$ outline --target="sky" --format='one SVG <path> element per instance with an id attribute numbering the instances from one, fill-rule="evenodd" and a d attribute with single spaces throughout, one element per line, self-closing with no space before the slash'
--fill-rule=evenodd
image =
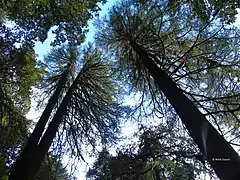
<path id="1" fill-rule="evenodd" d="M 50 53 L 51 48 L 50 44 L 54 39 L 55 37 L 51 31 L 49 31 L 48 36 L 44 43 L 38 42 L 36 42 L 34 49 L 36 53 L 37 55 L 38 53 L 38 60 L 43 60 L 45 55 L 47 55 L 49 51 Z M 94 41 L 94 37 L 95 29 L 93 25 L 94 19 L 90 21 L 89 22 L 89 31 L 86 35 L 86 41 L 84 42 L 92 42 Z M 100 4 L 101 10 L 99 13 L 99 16 L 102 17 L 106 15 L 108 11 L 108 9 L 118 0 L 108 0 L 107 4 L 101 5 Z M 41 112 L 36 113 L 35 108 L 36 103 L 33 100 L 32 103 L 32 107 L 34 108 L 31 108 L 27 115 L 27 118 L 35 120 L 38 120 L 39 117 Z"/>
<path id="2" fill-rule="evenodd" d="M 54 39 L 54 35 L 50 32 L 49 31 L 48 38 L 44 43 L 38 42 L 36 43 L 35 48 L 34 47 L 36 53 L 38 54 L 38 58 L 39 60 L 43 60 L 45 54 L 46 55 L 49 51 L 50 53 L 51 48 L 50 44 L 53 39 Z M 95 20 L 91 20 L 90 22 L 89 20 L 89 31 L 86 36 L 86 42 L 93 42 L 94 38 L 95 29 L 93 25 L 93 21 Z M 117 0 L 109 0 L 105 5 L 101 6 L 101 12 L 99 13 L 100 17 L 102 17 L 107 14 L 108 10 L 116 1 Z M 37 121 L 40 115 L 40 112 L 36 112 L 34 106 L 34 100 L 32 103 L 33 105 L 28 114 L 27 113 L 27 118 L 32 119 Z M 85 174 L 87 167 L 85 166 L 79 166 L 79 172 L 77 175 L 78 180 L 85 180 Z M 124 135 L 129 136 L 133 134 L 134 128 L 129 124 L 125 126 L 122 131 Z M 237 18 L 236 25 L 240 27 L 240 11 L 238 8 L 238 14 Z M 93 161 L 92 157 L 91 159 L 88 159 L 90 163 L 90 165 Z M 132 100 L 129 100 L 128 104 L 131 103 Z"/>
<path id="3" fill-rule="evenodd" d="M 42 60 L 43 60 L 45 54 L 46 56 L 47 52 L 49 52 L 51 48 L 50 44 L 53 40 L 55 36 L 54 37 L 53 33 L 50 31 L 49 30 L 48 37 L 44 43 L 38 42 L 36 43 L 35 48 L 34 47 L 36 53 L 39 55 L 39 59 Z M 102 5 L 100 5 L 101 11 L 99 13 L 99 17 L 103 17 L 107 14 L 108 10 L 117 0 L 108 0 L 108 2 L 106 4 Z M 89 31 L 86 35 L 86 42 L 93 42 L 94 38 L 95 29 L 93 25 L 94 19 L 89 21 Z"/>
<path id="4" fill-rule="evenodd" d="M 37 54 L 38 54 L 38 58 L 39 60 L 43 60 L 45 55 L 49 52 L 50 52 L 51 48 L 50 44 L 53 40 L 54 39 L 54 35 L 50 32 L 48 33 L 48 37 L 44 43 L 38 42 L 36 44 L 34 49 Z M 27 115 L 27 118 L 36 121 L 39 119 L 41 113 L 40 111 L 36 112 L 35 110 L 36 104 L 33 99 L 32 103 L 32 107 Z M 89 22 L 89 31 L 86 35 L 86 42 L 92 42 L 94 41 L 94 37 L 95 29 L 93 25 L 94 19 L 90 21 Z M 102 5 L 100 5 L 101 9 L 101 12 L 99 12 L 99 17 L 102 17 L 106 15 L 108 11 L 108 9 L 117 1 L 115 0 L 108 0 L 108 2 L 106 4 Z M 85 180 L 85 174 L 89 166 L 83 163 L 84 164 L 79 165 L 78 173 L 76 175 L 77 179 L 80 180 Z M 133 130 L 134 129 L 130 126 L 125 126 L 122 131 L 126 136 L 130 136 L 132 134 Z M 94 159 L 92 158 L 86 158 L 86 159 L 90 166 L 93 163 Z M 64 156 L 63 161 L 67 162 L 68 158 L 69 157 L 65 157 Z"/>
<path id="5" fill-rule="evenodd" d="M 50 44 L 52 40 L 53 42 L 54 36 L 51 32 L 49 32 L 48 37 L 48 38 L 44 43 L 38 42 L 36 43 L 35 48 L 34 47 L 36 53 L 39 55 L 39 59 L 42 60 L 43 60 L 45 54 L 46 55 L 50 50 L 51 48 Z M 94 38 L 95 29 L 93 25 L 93 21 L 95 20 L 91 20 L 90 22 L 89 20 L 89 31 L 86 36 L 86 42 L 93 42 Z M 105 5 L 101 6 L 101 10 L 99 14 L 100 17 L 102 17 L 107 14 L 108 10 L 117 0 L 108 0 L 108 1 Z M 239 28 L 240 26 L 240 9 L 238 9 L 238 13 L 236 23 L 235 23 Z"/>

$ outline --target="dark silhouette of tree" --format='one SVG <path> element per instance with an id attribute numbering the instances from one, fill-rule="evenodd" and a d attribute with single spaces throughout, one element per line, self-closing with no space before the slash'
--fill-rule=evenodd
<path id="1" fill-rule="evenodd" d="M 0 125 L 0 179 L 8 179 L 8 172 L 11 167 L 18 156 L 22 147 L 23 147 L 25 142 L 28 137 L 28 130 L 31 125 L 31 120 L 27 119 L 24 115 L 18 108 L 14 107 L 13 102 L 9 99 L 0 98 L 3 100 L 7 101 L 8 105 L 4 105 L 7 115 L 4 116 Z M 60 157 L 53 156 L 48 154 L 40 168 L 39 172 L 37 174 L 35 179 L 42 180 L 40 179 L 48 180 L 46 179 L 53 180 L 51 179 L 67 180 L 74 179 L 67 172 L 60 161 Z"/>
<path id="2" fill-rule="evenodd" d="M 100 52 L 91 46 L 82 50 L 80 65 L 80 70 L 76 77 L 72 79 L 72 82 L 65 84 L 65 91 L 61 97 L 56 109 L 50 117 L 48 116 L 49 123 L 38 142 L 32 146 L 27 143 L 26 147 L 30 147 L 26 154 L 22 153 L 15 163 L 10 172 L 10 179 L 33 179 L 43 161 L 43 160 L 59 130 L 61 136 L 57 136 L 58 143 L 61 149 L 70 151 L 71 155 L 74 155 L 82 159 L 82 145 L 90 145 L 94 148 L 99 142 L 105 144 L 114 140 L 118 129 L 118 121 L 122 114 L 117 107 L 119 107 L 114 97 L 115 89 L 114 85 L 109 76 L 108 66 L 104 61 Z M 62 81 L 56 81 L 54 94 Z M 69 53 L 73 53 L 75 58 L 80 58 L 76 55 L 77 51 L 71 52 Z M 34 131 L 38 131 L 37 126 Z M 54 103 L 49 101 L 48 104 Z M 50 106 L 54 107 L 55 103 Z M 62 63 L 58 65 L 61 67 Z"/>
<path id="3" fill-rule="evenodd" d="M 177 13 L 172 13 L 170 7 L 165 5 L 161 2 L 149 1 L 142 4 L 137 1 L 124 1 L 112 8 L 108 17 L 99 29 L 97 38 L 101 47 L 111 49 L 118 59 L 119 63 L 118 69 L 122 69 L 127 75 L 128 81 L 132 83 L 134 88 L 148 93 L 155 103 L 161 98 L 155 98 L 163 93 L 180 118 L 195 142 L 220 179 L 238 179 L 239 173 L 238 169 L 240 164 L 238 155 L 231 146 L 209 121 L 221 119 L 220 116 L 213 116 L 207 119 L 201 111 L 205 112 L 208 111 L 211 116 L 218 107 L 213 105 L 224 103 L 222 101 L 217 103 L 217 99 L 227 99 L 233 97 L 228 94 L 232 90 L 221 88 L 222 92 L 220 95 L 218 89 L 220 86 L 225 87 L 226 71 L 231 75 L 231 84 L 234 84 L 235 79 L 239 77 L 239 74 L 233 74 L 239 62 L 236 50 L 239 39 L 238 30 L 221 23 L 214 16 L 206 23 L 200 21 L 193 16 L 191 10 L 186 6 L 179 6 Z M 214 103 L 209 106 L 208 102 L 201 104 L 201 99 L 193 99 L 194 93 L 201 97 L 203 78 L 205 73 L 208 78 L 208 83 L 204 83 L 212 92 Z M 226 107 L 225 113 L 237 115 L 239 112 L 239 105 L 236 104 L 239 99 L 239 84 L 236 84 L 233 93 L 235 102 Z M 221 82 L 213 81 L 216 77 L 220 79 L 220 74 L 207 73 L 213 69 L 225 72 Z M 239 123 L 237 116 L 234 119 L 235 123 Z M 157 102 L 154 108 L 161 107 Z M 188 63 L 192 64 L 189 70 Z M 214 86 L 211 85 L 210 82 L 214 82 Z M 211 97 L 211 93 L 205 97 Z"/>
<path id="4" fill-rule="evenodd" d="M 30 121 L 26 119 L 25 114 L 29 111 L 31 103 L 30 100 L 32 92 L 31 89 L 39 80 L 41 76 L 45 73 L 42 66 L 37 62 L 36 55 L 32 48 L 27 47 L 23 45 L 18 48 L 14 46 L 14 41 L 10 38 L 6 38 L 6 39 L 1 36 L 0 41 L 0 53 L 1 55 L 0 60 L 0 147 L 1 171 L 1 175 L 7 175 L 7 171 L 9 166 L 16 157 L 18 155 L 19 151 L 27 137 L 28 129 Z M 2 32 L 7 29 L 1 29 Z"/>
<path id="5" fill-rule="evenodd" d="M 141 126 L 139 130 L 135 135 L 138 139 L 137 143 L 128 143 L 118 149 L 116 155 L 110 155 L 107 149 L 103 149 L 99 154 L 97 159 L 87 173 L 86 177 L 90 180 L 111 179 L 115 180 L 116 179 L 144 179 L 142 180 L 155 179 L 157 180 L 162 179 L 195 179 L 199 173 L 209 173 L 201 169 L 201 163 L 196 159 L 196 155 L 198 155 L 197 149 L 190 139 L 180 135 L 176 132 L 160 123 L 157 127 L 151 126 L 149 127 Z M 186 146 L 183 149 L 183 144 Z"/>
<path id="6" fill-rule="evenodd" d="M 50 180 L 54 179 L 59 180 L 75 180 L 76 178 L 70 175 L 64 167 L 62 163 L 59 158 L 54 156 L 48 155 L 47 155 L 37 174 L 35 178 L 35 180 Z"/>
<path id="7" fill-rule="evenodd" d="M 184 4 L 189 6 L 191 8 L 193 15 L 200 19 L 200 20 L 204 22 L 208 22 L 211 18 L 211 16 L 215 16 L 219 18 L 220 20 L 225 22 L 229 24 L 233 23 L 236 19 L 237 12 L 237 8 L 239 8 L 239 2 L 234 0 L 225 1 L 209 0 L 203 1 L 205 0 L 188 0 L 184 1 L 174 0 L 167 0 L 166 2 L 171 8 L 173 13 L 177 11 L 180 4 Z"/>
<path id="8" fill-rule="evenodd" d="M 21 154 L 20 158 L 27 157 L 30 152 L 33 149 L 37 147 L 49 120 L 52 112 L 56 107 L 57 103 L 61 101 L 61 97 L 66 90 L 67 86 L 71 81 L 71 76 L 72 77 L 75 69 L 74 68 L 76 65 L 78 59 L 77 55 L 76 48 L 72 47 L 61 47 L 63 48 L 54 49 L 45 59 L 45 61 L 48 65 L 50 71 L 47 75 L 43 76 L 41 85 L 46 89 L 45 95 L 53 94 L 49 99 L 47 104 L 41 116 L 28 140 L 28 142 L 24 148 Z M 55 90 L 52 94 L 52 92 L 55 88 Z M 21 161 L 21 159 L 18 160 Z"/>

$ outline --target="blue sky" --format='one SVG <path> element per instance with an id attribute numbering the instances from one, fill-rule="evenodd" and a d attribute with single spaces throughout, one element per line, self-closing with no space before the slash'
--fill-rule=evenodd
<path id="1" fill-rule="evenodd" d="M 43 60 L 45 54 L 46 55 L 49 51 L 50 53 L 51 48 L 50 44 L 53 40 L 54 39 L 54 35 L 50 32 L 49 31 L 47 40 L 43 43 L 39 42 L 37 42 L 34 49 L 35 49 L 35 51 L 38 55 L 38 59 Z M 35 106 L 36 104 L 33 99 L 32 103 L 32 107 L 27 115 L 27 118 L 32 119 L 35 121 L 37 121 L 39 117 L 41 112 L 38 111 L 37 113 L 35 110 Z M 90 21 L 89 22 L 89 31 L 86 36 L 86 42 L 93 42 L 94 38 L 95 29 L 93 25 L 94 19 Z M 99 14 L 100 17 L 102 17 L 107 14 L 108 10 L 117 0 L 108 0 L 108 2 L 102 6 L 101 4 L 100 8 L 101 6 L 101 11 Z M 81 164 L 83 165 L 79 165 L 79 169 L 77 175 L 78 180 L 85 180 L 85 175 L 86 171 L 88 168 L 86 164 L 84 163 Z M 90 165 L 94 160 L 93 158 L 86 158 L 86 159 Z M 64 157 L 63 160 L 63 161 L 67 162 L 68 161 L 68 157 Z M 124 130 L 129 133 L 129 130 Z"/>
<path id="2" fill-rule="evenodd" d="M 48 39 L 43 43 L 37 42 L 35 46 L 35 52 L 39 55 L 39 59 L 42 60 L 43 60 L 45 54 L 46 55 L 51 49 L 51 48 L 50 44 L 52 40 L 53 42 L 54 36 L 51 32 L 49 32 Z M 104 5 L 99 7 L 102 9 L 100 13 L 99 12 L 100 17 L 102 17 L 107 14 L 108 10 L 117 0 L 110 0 Z M 93 25 L 93 21 L 95 20 L 91 20 L 89 23 L 89 31 L 86 36 L 87 37 L 86 42 L 89 42 L 87 41 L 93 42 L 94 38 L 95 29 Z M 78 180 L 84 180 L 85 178 L 85 174 L 86 166 L 81 166 L 79 172 L 77 176 Z M 27 116 L 30 119 L 35 119 L 37 120 L 39 116 L 39 111 L 37 114 L 33 107 L 31 109 Z M 123 131 L 127 135 L 132 134 L 129 132 L 133 132 L 133 128 L 131 126 L 127 126 Z M 240 10 L 238 10 L 238 14 L 236 23 L 240 28 Z M 90 162 L 93 162 L 93 159 L 89 159 Z"/>
<path id="3" fill-rule="evenodd" d="M 54 36 L 51 31 L 50 33 L 49 31 L 47 40 L 43 43 L 39 42 L 36 43 L 35 48 L 34 47 L 36 53 L 39 55 L 39 59 L 42 60 L 43 60 L 44 55 L 45 55 L 50 51 L 51 47 L 50 44 L 52 40 L 53 42 Z M 94 19 L 90 21 L 89 22 L 89 31 L 86 36 L 86 42 L 93 42 L 94 39 L 95 29 L 93 25 L 93 23 Z M 101 5 L 101 10 L 99 14 L 100 17 L 102 17 L 107 14 L 108 10 L 117 0 L 108 0 L 108 1 L 105 5 Z M 238 14 L 236 22 L 236 25 L 240 27 L 240 11 L 238 8 Z"/>
<path id="4" fill-rule="evenodd" d="M 50 32 L 49 31 L 47 40 L 43 43 L 39 42 L 37 42 L 34 49 L 35 49 L 35 51 L 38 55 L 40 60 L 43 60 L 45 54 L 46 55 L 49 51 L 50 53 L 51 48 L 50 44 L 53 40 L 55 36 L 54 36 L 52 32 Z M 101 9 L 99 16 L 102 17 L 107 14 L 108 10 L 117 0 L 107 0 L 109 1 L 105 4 L 104 5 L 100 5 Z M 94 38 L 95 29 L 93 25 L 93 23 L 94 19 L 90 21 L 89 22 L 89 31 L 86 36 L 86 42 L 93 42 Z"/>

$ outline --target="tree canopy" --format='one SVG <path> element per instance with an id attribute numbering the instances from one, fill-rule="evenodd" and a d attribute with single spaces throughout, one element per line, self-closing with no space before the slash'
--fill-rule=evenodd
<path id="1" fill-rule="evenodd" d="M 240 87 L 239 80 L 240 30 L 233 25 L 240 2 L 233 0 L 227 1 L 205 0 L 150 0 L 121 0 L 112 7 L 106 17 L 96 21 L 95 43 L 80 47 L 85 40 L 89 20 L 98 16 L 101 4 L 105 4 L 106 0 L 85 1 L 49 0 L 24 1 L 2 0 L 0 4 L 0 150 L 0 175 L 2 179 L 22 179 L 26 180 L 39 179 L 74 179 L 66 170 L 60 159 L 67 154 L 74 164 L 85 161 L 85 151 L 92 155 L 100 148 L 103 148 L 94 164 L 87 173 L 87 179 L 196 179 L 202 174 L 214 176 L 213 171 L 222 179 L 234 179 L 238 178 L 239 156 L 230 145 L 239 146 Z M 134 136 L 137 140 L 120 147 L 114 155 L 109 149 L 121 140 L 120 130 L 126 119 L 129 124 L 139 123 L 138 131 Z M 50 45 L 54 47 L 41 62 L 33 48 L 36 42 L 45 42 L 50 31 L 56 36 Z M 38 101 L 38 110 L 44 109 L 32 133 L 29 130 L 33 122 L 25 117 L 31 106 L 31 100 Z M 129 95 L 138 99 L 133 108 L 125 105 L 125 97 L 129 98 Z M 220 163 L 216 161 L 226 158 L 231 161 Z"/>
<path id="2" fill-rule="evenodd" d="M 83 149 L 90 147 L 94 150 L 100 142 L 102 144 L 114 143 L 118 134 L 120 120 L 124 117 L 125 108 L 120 105 L 115 94 L 115 83 L 110 79 L 111 72 L 106 61 L 99 50 L 90 44 L 86 47 L 78 50 L 72 46 L 68 47 L 64 46 L 54 50 L 46 58 L 51 60 L 49 67 L 50 72 L 43 78 L 44 84 L 43 89 L 48 96 L 48 103 L 27 143 L 20 156 L 11 170 L 10 177 L 12 179 L 20 177 L 31 179 L 35 174 L 43 161 L 44 157 L 51 147 L 55 154 L 67 154 L 76 159 L 84 160 L 83 155 Z M 36 160 L 32 164 L 32 158 Z"/>
<path id="3" fill-rule="evenodd" d="M 211 169 L 205 169 L 198 158 L 199 154 L 200 154 L 191 139 L 178 134 L 179 129 L 171 129 L 165 125 L 160 124 L 156 126 L 147 127 L 143 125 L 140 125 L 139 132 L 134 135 L 138 138 L 137 143 L 129 143 L 117 150 L 116 155 L 110 154 L 107 149 L 103 149 L 99 154 L 97 159 L 87 173 L 86 178 L 91 180 L 110 179 L 142 179 L 146 180 L 151 179 L 197 179 L 201 173 L 212 174 Z"/>
<path id="4" fill-rule="evenodd" d="M 99 45 L 114 54 L 119 61 L 116 61 L 117 69 L 121 69 L 122 77 L 129 86 L 133 87 L 135 91 L 142 92 L 140 102 L 145 102 L 150 103 L 155 111 L 155 115 L 165 117 L 169 112 L 169 108 L 165 102 L 165 98 L 157 88 L 155 83 L 130 44 L 131 39 L 140 44 L 154 60 L 154 62 L 170 76 L 177 84 L 181 89 L 217 127 L 220 132 L 226 127 L 230 127 L 234 124 L 234 128 L 228 130 L 234 134 L 239 122 L 238 118 L 239 112 L 239 69 L 239 29 L 228 25 L 219 21 L 217 17 L 212 17 L 211 22 L 207 23 L 203 23 L 194 17 L 190 8 L 180 5 L 178 13 L 173 16 L 166 4 L 165 7 L 162 1 L 158 2 L 150 1 L 142 5 L 136 1 L 123 1 L 111 9 L 109 16 L 99 23 L 96 39 Z M 148 112 L 151 112 L 148 105 Z M 220 128 L 221 124 L 225 127 Z"/>
<path id="5" fill-rule="evenodd" d="M 100 10 L 97 3 L 105 3 L 105 0 L 83 1 L 65 1 L 67 0 L 57 1 L 42 0 L 34 1 L 26 1 L 22 0 L 16 1 L 7 1 L 3 0 L 0 5 L 1 9 L 1 17 L 4 17 L 5 19 L 14 23 L 14 27 L 12 29 L 14 33 L 15 42 L 21 43 L 22 39 L 24 43 L 31 44 L 35 40 L 42 42 L 46 40 L 48 36 L 48 32 L 54 27 L 53 33 L 56 34 L 55 40 L 52 43 L 55 45 L 59 45 L 63 43 L 67 40 L 72 43 L 80 44 L 84 41 L 85 35 L 86 30 L 84 29 L 87 25 L 88 20 L 92 18 Z M 2 28 L 8 30 L 5 25 L 1 23 Z M 12 38 L 7 36 L 6 33 L 7 38 Z"/>
<path id="6" fill-rule="evenodd" d="M 239 60 L 239 55 L 236 50 L 239 49 L 239 29 L 233 26 L 229 26 L 225 21 L 220 21 L 217 15 L 213 16 L 206 22 L 195 16 L 191 7 L 189 4 L 176 4 L 177 10 L 162 1 L 150 1 L 144 2 L 131 0 L 118 3 L 109 11 L 109 16 L 99 23 L 97 37 L 97 41 L 102 48 L 114 55 L 118 59 L 117 63 L 118 67 L 123 73 L 126 80 L 135 92 L 140 92 L 140 116 L 142 111 L 145 115 L 155 113 L 155 115 L 166 118 L 166 114 L 172 106 L 176 112 L 172 111 L 172 118 L 177 113 L 203 154 L 211 156 L 206 158 L 218 174 L 223 179 L 232 175 L 236 178 L 238 173 L 236 168 L 234 173 L 227 174 L 220 170 L 220 165 L 214 162 L 214 156 L 226 157 L 230 158 L 229 165 L 233 165 L 236 160 L 239 166 L 239 157 L 233 149 L 221 136 L 238 131 L 239 123 L 238 115 L 239 113 L 239 83 L 235 83 L 239 78 L 239 74 L 234 71 L 238 68 Z M 217 141 L 218 138 L 221 147 L 225 146 L 225 151 L 218 151 L 213 143 Z M 225 99 L 231 99 L 231 102 L 225 103 Z M 187 108 L 191 109 L 191 114 L 187 112 Z M 148 111 L 151 104 L 153 109 Z M 228 156 L 225 152 L 230 152 Z M 217 128 L 221 135 L 216 130 Z"/>
<path id="7" fill-rule="evenodd" d="M 35 178 L 35 180 L 54 180 L 52 179 L 61 180 L 76 180 L 76 177 L 75 177 L 71 175 L 67 172 L 66 167 L 64 167 L 62 163 L 59 159 L 59 157 L 48 155 L 45 159 L 38 172 Z"/>

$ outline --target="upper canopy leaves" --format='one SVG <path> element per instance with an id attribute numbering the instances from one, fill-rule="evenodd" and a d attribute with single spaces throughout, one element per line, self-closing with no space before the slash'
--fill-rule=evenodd
<path id="1" fill-rule="evenodd" d="M 56 117 L 62 118 L 60 126 L 52 147 L 56 153 L 70 152 L 74 156 L 82 158 L 83 149 L 84 145 L 88 146 L 89 145 L 94 148 L 101 143 L 105 144 L 115 142 L 118 133 L 120 118 L 124 116 L 124 109 L 117 102 L 115 83 L 111 79 L 111 72 L 108 65 L 102 55 L 101 52 L 92 45 L 89 45 L 81 49 L 76 49 L 78 48 L 64 46 L 58 49 L 53 49 L 51 53 L 46 57 L 54 60 L 49 65 L 53 67 L 51 68 L 53 71 L 49 77 L 50 83 L 53 79 L 55 82 L 55 86 L 51 82 L 46 88 L 52 91 L 56 88 L 62 75 L 65 71 L 69 71 L 69 73 L 73 75 L 69 77 L 67 82 L 62 90 L 62 94 L 56 109 L 65 105 L 63 115 L 60 117 L 57 110 L 52 114 L 52 122 Z M 44 81 L 48 80 L 48 76 L 46 76 Z M 63 67 L 59 65 L 63 63 Z M 69 68 L 71 66 L 71 73 Z"/>
<path id="2" fill-rule="evenodd" d="M 181 88 L 198 106 L 205 114 L 212 116 L 208 118 L 216 123 L 223 120 L 225 124 L 231 125 L 239 122 L 238 117 L 240 108 L 238 104 L 240 95 L 239 92 L 240 87 L 238 81 L 240 77 L 238 72 L 239 66 L 239 29 L 220 21 L 217 16 L 211 16 L 207 22 L 202 21 L 195 17 L 189 4 L 179 3 L 175 4 L 176 11 L 171 11 L 171 6 L 163 3 L 165 1 L 147 1 L 143 3 L 141 1 L 129 0 L 116 4 L 111 10 L 108 16 L 100 24 L 98 34 L 96 38 L 100 45 L 107 50 L 113 51 L 113 53 L 118 60 L 116 64 L 124 73 L 126 81 L 130 83 L 129 85 L 134 87 L 136 91 L 140 91 L 144 93 L 141 97 L 142 102 L 146 101 L 146 95 L 150 95 L 155 110 L 156 110 L 165 116 L 167 112 L 160 109 L 167 109 L 169 114 L 169 106 L 157 102 L 164 102 L 150 75 L 146 70 L 141 61 L 132 48 L 131 43 L 133 41 L 139 44 L 148 54 L 157 66 L 161 67 L 166 73 L 174 79 Z M 231 97 L 231 102 L 225 103 L 223 101 Z M 149 109 L 149 105 L 144 106 Z M 236 131 L 234 127 L 232 133 Z M 218 128 L 219 132 L 222 129 Z"/>
<path id="3" fill-rule="evenodd" d="M 77 44 L 82 43 L 85 37 L 84 34 L 87 31 L 83 29 L 87 26 L 87 21 L 92 18 L 94 13 L 95 14 L 98 12 L 99 8 L 97 4 L 98 2 L 105 3 L 105 0 L 83 1 L 79 1 L 75 0 L 69 1 L 65 0 L 59 1 L 40 0 L 34 1 L 27 1 L 23 0 L 15 1 L 7 1 L 3 0 L 0 4 L 1 10 L 5 13 L 5 17 L 10 20 L 16 23 L 15 30 L 15 34 L 21 37 L 25 42 L 29 43 L 33 40 L 38 40 L 44 42 L 48 36 L 48 31 L 53 27 L 57 28 L 53 31 L 56 37 L 53 43 L 55 45 L 59 45 L 67 40 L 72 43 Z"/>

